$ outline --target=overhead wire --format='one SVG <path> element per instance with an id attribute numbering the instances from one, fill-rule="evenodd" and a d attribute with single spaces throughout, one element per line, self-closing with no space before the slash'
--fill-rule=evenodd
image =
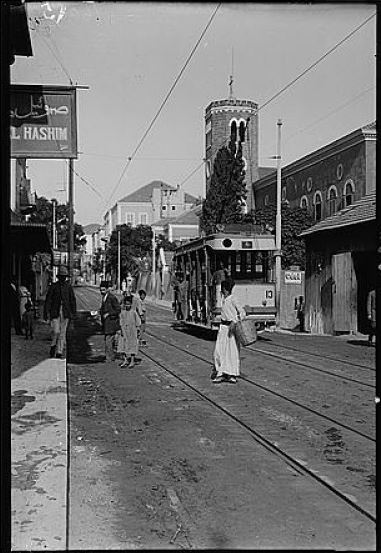
<path id="1" fill-rule="evenodd" d="M 73 167 L 72 170 L 73 171 L 75 175 L 77 175 L 79 179 L 83 182 L 89 187 L 90 187 L 93 192 L 98 195 L 98 197 L 102 199 L 103 200 L 104 198 L 96 188 L 86 179 L 80 175 Z M 65 159 L 66 164 L 68 165 L 68 160 Z"/>
<path id="2" fill-rule="evenodd" d="M 317 124 L 325 120 L 353 103 L 370 91 L 374 91 L 374 85 L 364 90 L 358 94 L 336 108 L 327 113 L 322 117 L 314 121 L 305 127 L 299 130 L 286 139 L 285 142 L 286 143 L 292 140 L 296 136 L 315 126 Z"/>
<path id="3" fill-rule="evenodd" d="M 267 101 L 265 103 L 258 107 L 257 113 L 262 110 L 305 75 L 314 68 L 329 55 L 332 53 L 357 32 L 372 19 L 377 15 L 374 13 L 365 20 L 348 34 L 317 60 L 303 71 L 296 77 L 275 94 Z M 181 187 L 205 164 L 206 158 L 178 185 Z M 218 150 L 227 144 L 231 137 L 228 137 L 212 150 L 210 157 L 214 155 Z"/>
<path id="4" fill-rule="evenodd" d="M 53 45 L 57 52 L 57 55 L 54 51 L 47 40 L 45 38 L 39 31 L 39 26 L 32 29 L 37 31 L 37 36 L 44 40 L 45 43 L 56 60 L 60 65 L 64 72 L 68 78 L 71 86 L 73 85 L 73 81 L 69 72 L 64 65 L 60 57 L 60 53 L 57 46 L 54 41 L 52 37 L 49 36 Z M 73 167 L 72 169 L 73 173 L 87 186 L 102 200 L 104 200 L 104 198 L 94 185 L 92 184 L 86 179 L 77 171 Z M 69 165 L 67 159 L 64 160 L 67 166 Z"/>
<path id="5" fill-rule="evenodd" d="M 55 46 L 57 53 L 55 52 L 49 43 L 49 42 L 45 37 L 40 31 L 38 26 L 33 29 L 37 31 L 37 35 L 35 36 L 38 36 L 43 40 L 55 59 L 59 64 L 67 77 L 69 80 L 69 82 L 72 86 L 73 82 L 69 72 L 68 71 L 60 58 L 61 58 L 58 48 L 55 44 Z M 49 36 L 53 45 L 53 39 Z"/>
<path id="6" fill-rule="evenodd" d="M 201 34 L 195 45 L 192 49 L 182 68 L 161 104 L 158 110 L 142 136 L 132 154 L 128 157 L 127 161 L 117 182 L 107 200 L 106 205 L 111 200 L 120 184 L 132 160 L 141 146 L 160 114 L 176 86 L 189 63 L 201 41 L 206 33 L 217 13 L 222 3 L 219 3 L 215 9 L 208 22 Z"/>

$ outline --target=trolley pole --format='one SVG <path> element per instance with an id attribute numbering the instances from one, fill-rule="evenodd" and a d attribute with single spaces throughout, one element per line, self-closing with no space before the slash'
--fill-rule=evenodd
<path id="1" fill-rule="evenodd" d="M 117 288 L 120 293 L 121 289 L 121 254 L 120 235 L 120 230 L 119 227 L 117 231 L 118 241 L 118 264 L 117 283 Z"/>
<path id="2" fill-rule="evenodd" d="M 73 284 L 73 277 L 74 255 L 74 217 L 73 194 L 73 183 L 74 185 L 73 170 L 74 161 L 71 157 L 69 160 L 69 179 L 68 202 L 69 211 L 68 224 L 68 262 L 69 276 L 71 284 Z"/>
<path id="3" fill-rule="evenodd" d="M 281 287 L 281 132 L 282 120 L 278 118 L 277 125 L 278 129 L 277 138 L 277 153 L 276 157 L 277 161 L 277 191 L 276 195 L 277 201 L 276 208 L 276 245 L 275 264 L 276 304 L 277 313 L 276 318 L 276 327 L 280 328 L 280 301 L 281 295 L 280 291 Z"/>

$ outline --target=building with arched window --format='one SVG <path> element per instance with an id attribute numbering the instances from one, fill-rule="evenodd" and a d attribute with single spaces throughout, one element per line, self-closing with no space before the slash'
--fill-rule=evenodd
<path id="1" fill-rule="evenodd" d="M 376 123 L 373 122 L 289 164 L 282 168 L 282 201 L 287 201 L 290 207 L 303 207 L 309 210 L 317 222 L 330 216 L 358 200 L 376 189 Z M 253 193 L 256 208 L 261 208 L 267 205 L 276 203 L 276 170 L 274 169 L 253 183 Z"/>
<path id="2" fill-rule="evenodd" d="M 371 123 L 329 144 L 282 168 L 281 197 L 292 207 L 301 207 L 309 211 L 313 216 L 315 223 L 301 234 L 306 244 L 305 299 L 305 328 L 314 333 L 367 333 L 366 296 L 375 283 L 377 239 L 375 214 L 376 170 L 376 123 Z M 257 208 L 276 203 L 276 170 L 252 184 Z"/>

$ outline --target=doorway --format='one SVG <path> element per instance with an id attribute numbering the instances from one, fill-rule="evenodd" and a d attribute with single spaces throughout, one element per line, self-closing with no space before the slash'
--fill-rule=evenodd
<path id="1" fill-rule="evenodd" d="M 357 280 L 357 327 L 359 332 L 365 334 L 369 333 L 369 324 L 367 316 L 367 297 L 370 290 L 375 287 L 376 279 L 376 252 L 360 252 L 353 254 L 354 269 L 355 269 Z"/>

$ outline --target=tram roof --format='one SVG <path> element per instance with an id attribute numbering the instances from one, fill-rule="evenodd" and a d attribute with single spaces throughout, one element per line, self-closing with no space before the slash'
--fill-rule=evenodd
<path id="1" fill-rule="evenodd" d="M 238 250 L 247 251 L 276 251 L 275 237 L 271 234 L 259 233 L 235 232 L 231 232 L 229 233 L 216 233 L 194 239 L 187 242 L 176 248 L 175 253 L 183 253 L 196 250 L 205 247 L 209 247 L 217 251 L 234 251 Z"/>

